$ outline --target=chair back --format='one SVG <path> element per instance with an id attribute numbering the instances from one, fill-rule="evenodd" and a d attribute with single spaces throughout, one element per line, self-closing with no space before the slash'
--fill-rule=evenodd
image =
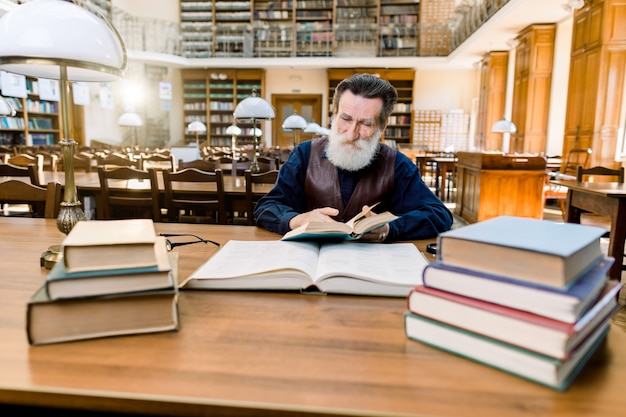
<path id="1" fill-rule="evenodd" d="M 7 159 L 7 163 L 17 166 L 26 167 L 31 164 L 35 165 L 36 171 L 43 171 L 44 159 L 43 155 L 40 154 L 36 155 L 32 155 L 24 153 L 22 153 L 12 156 Z"/>
<path id="2" fill-rule="evenodd" d="M 583 180 L 589 180 L 594 181 L 598 179 L 597 177 L 605 177 L 604 180 L 609 181 L 613 180 L 619 183 L 624 183 L 624 167 L 620 167 L 616 169 L 612 169 L 605 167 L 601 166 L 597 166 L 589 168 L 585 168 L 582 166 L 577 166 L 576 178 L 578 182 L 583 182 Z M 606 178 L 611 177 L 613 178 Z"/>
<path id="3" fill-rule="evenodd" d="M 141 166 L 140 160 L 131 160 L 129 156 L 127 155 L 115 153 L 108 153 L 97 157 L 97 165 L 107 168 L 131 167 L 139 169 Z"/>
<path id="4" fill-rule="evenodd" d="M 0 204 L 25 204 L 29 206 L 28 217 L 34 217 L 57 218 L 60 210 L 60 205 L 62 198 L 62 189 L 61 184 L 53 182 L 49 182 L 46 187 L 36 185 L 17 180 L 0 181 Z M 8 210 L 3 210 L 4 215 L 11 215 L 10 209 Z M 21 211 L 18 215 L 24 215 Z"/>
<path id="5" fill-rule="evenodd" d="M 91 172 L 93 168 L 93 162 L 94 158 L 91 154 L 84 152 L 80 152 L 73 155 L 73 167 L 75 171 L 86 172 Z M 65 166 L 64 161 L 62 156 L 59 160 L 58 167 L 60 171 L 65 171 Z"/>
<path id="6" fill-rule="evenodd" d="M 141 160 L 141 169 L 146 170 L 150 168 L 154 168 L 157 170 L 162 170 L 166 169 L 172 171 L 176 171 L 176 166 L 175 159 L 173 155 L 167 155 L 156 153 L 148 155 L 142 156 Z"/>
<path id="7" fill-rule="evenodd" d="M 246 207 L 247 225 L 254 225 L 255 221 L 253 213 L 257 202 L 259 198 L 254 196 L 253 189 L 253 184 L 275 184 L 278 177 L 278 170 L 274 170 L 253 174 L 249 169 L 244 172 L 246 192 Z"/>
<path id="8" fill-rule="evenodd" d="M 160 194 L 156 170 L 151 168 L 146 171 L 130 167 L 123 167 L 107 169 L 103 166 L 97 166 L 103 205 L 103 212 L 100 218 L 111 219 L 140 218 L 151 218 L 155 221 L 161 221 L 161 215 Z"/>
<path id="9" fill-rule="evenodd" d="M 29 177 L 32 184 L 37 185 L 41 185 L 39 179 L 39 174 L 34 164 L 29 165 L 25 167 L 18 166 L 7 163 L 6 164 L 2 163 L 0 166 L 0 177 Z"/>
<path id="10" fill-rule="evenodd" d="M 178 170 L 181 170 L 189 168 L 196 168 L 203 171 L 215 171 L 216 169 L 220 169 L 220 164 L 218 160 L 212 159 L 198 159 L 190 161 L 184 161 L 183 159 L 179 159 L 178 164 Z"/>
<path id="11" fill-rule="evenodd" d="M 561 167 L 560 173 L 568 175 L 576 176 L 577 172 L 577 167 L 581 166 L 586 169 L 588 166 L 592 151 L 590 148 L 574 148 L 569 151 L 564 164 Z"/>
<path id="12" fill-rule="evenodd" d="M 264 156 L 257 156 L 257 160 L 259 167 L 259 172 L 265 172 L 275 170 L 279 169 L 278 168 L 279 163 L 280 159 L 276 157 Z"/>
<path id="13" fill-rule="evenodd" d="M 219 169 L 212 171 L 205 171 L 195 168 L 188 168 L 175 172 L 163 170 L 163 178 L 165 194 L 165 204 L 169 221 L 178 222 L 212 222 L 220 224 L 226 224 L 225 194 L 223 172 Z M 215 190 L 209 190 L 207 186 L 196 192 L 187 191 L 183 192 L 177 190 L 176 183 L 190 183 L 215 184 Z"/>

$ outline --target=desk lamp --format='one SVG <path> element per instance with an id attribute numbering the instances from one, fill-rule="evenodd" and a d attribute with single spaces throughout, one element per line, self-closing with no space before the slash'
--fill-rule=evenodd
<path id="1" fill-rule="evenodd" d="M 228 126 L 225 133 L 231 135 L 231 149 L 233 161 L 234 163 L 236 159 L 236 148 L 237 136 L 241 134 L 241 130 L 238 126 L 233 124 L 233 125 Z"/>
<path id="2" fill-rule="evenodd" d="M 16 112 L 15 110 L 9 102 L 4 97 L 0 96 L 0 115 L 3 116 L 8 116 L 10 117 L 15 116 Z"/>
<path id="3" fill-rule="evenodd" d="M 516 125 L 511 121 L 507 120 L 504 115 L 503 118 L 495 123 L 494 124 L 491 129 L 492 133 L 502 133 L 502 149 L 503 153 L 508 153 L 509 151 L 510 134 L 517 131 Z"/>
<path id="4" fill-rule="evenodd" d="M 282 127 L 284 131 L 289 132 L 293 131 L 294 135 L 293 141 L 294 149 L 299 142 L 299 135 L 301 130 L 305 129 L 308 125 L 306 120 L 295 112 L 286 118 L 283 122 Z"/>
<path id="5" fill-rule="evenodd" d="M 74 177 L 73 155 L 77 143 L 71 138 L 70 109 L 70 82 L 85 82 L 92 81 L 103 82 L 116 80 L 124 75 L 127 62 L 126 50 L 120 35 L 110 23 L 72 2 L 56 0 L 34 0 L 17 6 L 0 17 L 0 70 L 31 77 L 59 80 L 60 88 L 60 110 L 62 121 L 62 136 L 60 142 L 65 163 L 65 179 L 64 196 L 57 222 L 58 229 L 65 234 L 69 233 L 77 221 L 87 220 L 78 200 Z"/>
<path id="6" fill-rule="evenodd" d="M 321 127 L 318 123 L 311 121 L 313 122 L 308 123 L 304 130 L 305 133 L 311 133 L 318 134 L 320 131 Z"/>
<path id="7" fill-rule="evenodd" d="M 206 125 L 202 122 L 197 120 L 188 124 L 187 129 L 188 131 L 196 134 L 196 147 L 198 151 L 198 155 L 200 155 L 199 135 L 202 134 L 206 133 L 207 129 Z"/>
<path id="8" fill-rule="evenodd" d="M 139 146 L 137 138 L 136 129 L 137 127 L 142 126 L 143 123 L 141 117 L 136 113 L 128 112 L 121 115 L 118 120 L 118 125 L 125 127 L 130 127 L 132 130 L 133 137 L 132 141 L 131 146 Z"/>
<path id="9" fill-rule="evenodd" d="M 257 90 L 253 89 L 251 96 L 246 98 L 239 103 L 236 107 L 233 114 L 236 120 L 252 120 L 253 132 L 253 159 L 250 166 L 251 173 L 257 173 L 261 170 L 258 164 L 257 155 L 259 140 L 256 135 L 256 120 L 272 120 L 275 116 L 275 112 L 271 104 L 257 95 Z"/>

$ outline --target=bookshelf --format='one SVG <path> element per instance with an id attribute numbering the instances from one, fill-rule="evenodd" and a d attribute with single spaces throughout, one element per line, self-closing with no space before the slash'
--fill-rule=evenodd
<path id="1" fill-rule="evenodd" d="M 60 142 L 60 122 L 59 103 L 55 101 L 47 101 L 39 99 L 38 80 L 31 78 L 26 78 L 27 97 L 21 98 L 3 96 L 14 108 L 17 114 L 13 117 L 0 117 L 0 145 L 50 145 Z"/>
<path id="2" fill-rule="evenodd" d="M 208 0 L 180 0 L 181 33 L 183 56 L 190 58 L 237 57 L 374 56 L 414 56 L 418 53 L 420 13 L 421 3 L 409 0 L 319 0 L 281 1 L 265 0 L 243 1 Z"/>
<path id="3" fill-rule="evenodd" d="M 413 88 L 415 71 L 411 69 L 389 69 L 361 68 L 359 69 L 330 69 L 327 71 L 328 81 L 328 100 L 329 118 L 332 118 L 332 100 L 336 86 L 344 79 L 356 73 L 368 73 L 377 74 L 382 78 L 388 80 L 396 89 L 398 93 L 398 101 L 390 118 L 383 137 L 387 141 L 393 141 L 397 144 L 411 143 L 413 135 Z"/>
<path id="4" fill-rule="evenodd" d="M 206 123 L 209 146 L 230 146 L 232 137 L 226 133 L 227 127 L 234 123 L 233 112 L 238 103 L 251 95 L 255 88 L 258 95 L 262 97 L 265 72 L 261 69 L 219 69 L 200 69 L 186 70 L 182 71 L 183 83 L 184 139 L 185 143 L 191 143 L 196 141 L 196 134 L 185 131 L 187 126 L 190 122 L 197 120 Z M 238 123 L 243 132 L 238 138 L 239 145 L 253 143 L 252 126 L 244 123 Z M 200 135 L 200 142 L 208 139 Z"/>

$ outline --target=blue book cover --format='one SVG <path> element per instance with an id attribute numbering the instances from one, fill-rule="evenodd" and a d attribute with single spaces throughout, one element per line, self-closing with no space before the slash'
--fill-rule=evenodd
<path id="1" fill-rule="evenodd" d="M 427 286 L 477 299 L 494 303 L 571 323 L 575 322 L 590 307 L 601 292 L 608 279 L 607 273 L 615 260 L 610 257 L 604 257 L 589 268 L 569 286 L 560 288 L 549 286 L 527 281 L 447 265 L 439 261 L 432 262 L 423 269 L 423 284 Z"/>

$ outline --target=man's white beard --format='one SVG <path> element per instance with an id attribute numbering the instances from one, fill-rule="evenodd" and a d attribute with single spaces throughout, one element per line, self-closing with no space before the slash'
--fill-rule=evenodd
<path id="1" fill-rule="evenodd" d="M 336 125 L 333 121 L 331 127 L 331 131 L 328 136 L 328 145 L 326 150 L 326 154 L 331 163 L 341 169 L 349 171 L 357 171 L 365 167 L 370 164 L 376 154 L 382 133 L 380 129 L 373 133 L 369 140 L 360 138 L 355 141 L 346 139 L 345 135 L 338 133 Z"/>

